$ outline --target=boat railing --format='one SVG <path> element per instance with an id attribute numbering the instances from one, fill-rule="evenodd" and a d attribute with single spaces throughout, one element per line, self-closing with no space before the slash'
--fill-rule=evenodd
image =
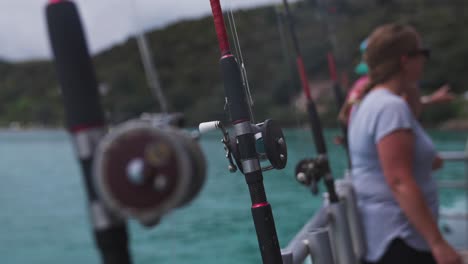
<path id="1" fill-rule="evenodd" d="M 468 152 L 462 151 L 444 151 L 439 153 L 440 156 L 444 161 L 449 162 L 464 162 L 465 164 L 465 176 L 464 180 L 442 180 L 438 181 L 438 187 L 441 188 L 467 189 L 468 189 Z"/>
<path id="2" fill-rule="evenodd" d="M 438 189 L 460 189 L 465 191 L 465 201 L 466 207 L 464 212 L 455 211 L 449 212 L 441 212 L 440 215 L 441 220 L 446 220 L 455 221 L 459 223 L 461 222 L 465 224 L 465 233 L 468 234 L 468 151 L 444 151 L 439 153 L 440 157 L 446 162 L 463 162 L 465 167 L 464 172 L 464 179 L 460 180 L 438 180 Z M 468 237 L 466 234 L 465 236 L 465 240 L 463 245 L 465 250 L 468 249 Z"/>
<path id="3" fill-rule="evenodd" d="M 340 196 L 340 201 L 336 203 L 329 203 L 327 195 L 325 195 L 324 205 L 314 215 L 303 227 L 290 242 L 286 248 L 282 249 L 283 264 L 302 264 L 310 260 L 315 264 L 331 264 L 335 263 L 346 264 L 357 264 L 365 253 L 365 242 L 360 219 L 357 210 L 354 191 L 351 184 L 348 180 L 340 180 L 336 182 L 338 195 Z"/>

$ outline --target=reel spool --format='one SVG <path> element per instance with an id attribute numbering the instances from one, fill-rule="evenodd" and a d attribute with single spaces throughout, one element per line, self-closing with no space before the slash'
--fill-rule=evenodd
<path id="1" fill-rule="evenodd" d="M 205 180 L 206 168 L 204 156 L 198 144 L 189 134 L 174 127 L 166 126 L 156 127 L 147 120 L 131 120 L 115 128 L 103 138 L 97 149 L 94 161 L 94 174 L 95 184 L 99 194 L 109 209 L 121 216 L 128 218 L 135 218 L 147 227 L 157 224 L 162 216 L 174 209 L 187 204 L 199 193 Z"/>
<path id="2" fill-rule="evenodd" d="M 326 171 L 327 161 L 322 155 L 317 158 L 313 159 L 304 159 L 299 162 L 296 166 L 295 171 L 295 177 L 298 182 L 306 186 L 308 186 L 314 195 L 318 195 L 318 183 L 320 179 L 324 177 Z"/>
<path id="3" fill-rule="evenodd" d="M 273 120 L 269 119 L 261 123 L 251 126 L 255 132 L 256 144 L 256 150 L 260 160 L 261 161 L 269 160 L 270 166 L 262 167 L 262 171 L 266 171 L 274 169 L 281 170 L 287 165 L 287 145 L 281 127 Z M 219 121 L 210 121 L 212 122 L 201 123 L 199 127 L 200 133 L 204 133 L 219 128 L 223 133 L 223 139 L 222 141 L 225 146 L 226 154 L 230 164 L 228 169 L 232 172 L 236 172 L 237 168 L 243 173 L 242 163 L 240 159 L 240 155 L 238 146 L 235 135 L 230 135 L 224 127 Z M 232 159 L 234 160 L 235 164 L 233 164 Z"/>
<path id="4" fill-rule="evenodd" d="M 285 138 L 281 128 L 274 120 L 268 119 L 260 127 L 262 132 L 262 136 L 265 153 L 267 158 L 270 162 L 273 168 L 278 170 L 282 169 L 286 166 L 287 160 L 287 148 Z"/>

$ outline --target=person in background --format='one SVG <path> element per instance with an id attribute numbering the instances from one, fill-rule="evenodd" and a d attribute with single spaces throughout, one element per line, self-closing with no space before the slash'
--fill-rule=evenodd
<path id="1" fill-rule="evenodd" d="M 380 264 L 395 263 L 405 264 L 416 263 L 461 264 L 461 258 L 443 237 L 437 226 L 439 201 L 436 182 L 431 172 L 438 167 L 435 148 L 431 140 L 419 123 L 409 104 L 401 97 L 406 94 L 412 100 L 411 96 L 417 95 L 418 83 L 421 78 L 425 64 L 430 52 L 422 46 L 420 36 L 412 26 L 394 24 L 388 24 L 379 27 L 373 31 L 368 40 L 368 44 L 364 57 L 369 69 L 369 82 L 360 101 L 353 106 L 348 129 L 349 147 L 352 162 L 351 179 L 356 192 L 358 208 L 363 222 L 367 246 L 367 253 L 363 261 L 367 264 L 372 263 Z"/>
<path id="2" fill-rule="evenodd" d="M 348 125 L 350 113 L 353 105 L 361 100 L 365 90 L 369 82 L 368 72 L 369 70 L 367 64 L 362 60 L 355 68 L 355 72 L 359 77 L 351 87 L 344 104 L 340 110 L 338 118 L 343 124 Z M 443 85 L 430 95 L 424 96 L 420 96 L 420 90 L 418 89 L 414 91 L 415 94 L 409 96 L 405 96 L 405 99 L 410 100 L 410 104 L 414 114 L 419 117 L 423 109 L 429 106 L 452 102 L 455 97 L 450 92 L 450 87 L 447 83 Z M 360 45 L 360 51 L 363 56 L 367 48 L 368 41 L 366 38 Z"/>

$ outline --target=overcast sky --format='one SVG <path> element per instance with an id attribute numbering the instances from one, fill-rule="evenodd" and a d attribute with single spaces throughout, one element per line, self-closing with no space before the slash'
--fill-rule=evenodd
<path id="1" fill-rule="evenodd" d="M 209 0 L 74 0 L 78 7 L 85 30 L 89 46 L 93 53 L 97 52 L 119 42 L 126 40 L 128 36 L 134 33 L 137 26 L 148 29 L 163 26 L 183 18 L 194 18 L 211 14 Z M 0 59 L 19 61 L 23 60 L 43 58 L 50 58 L 50 52 L 45 21 L 44 8 L 48 0 L 0 0 Z M 271 3 L 281 4 L 281 0 L 222 0 L 222 4 L 225 11 L 230 5 L 235 9 L 256 6 Z"/>

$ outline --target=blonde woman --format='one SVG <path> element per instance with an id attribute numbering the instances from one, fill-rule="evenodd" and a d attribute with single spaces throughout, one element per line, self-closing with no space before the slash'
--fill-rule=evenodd
<path id="1" fill-rule="evenodd" d="M 420 263 L 461 264 L 460 257 L 442 236 L 437 226 L 438 212 L 438 196 L 436 183 L 431 171 L 439 165 L 434 145 L 415 117 L 407 103 L 400 95 L 417 94 L 417 83 L 420 79 L 430 51 L 423 48 L 419 34 L 410 26 L 394 24 L 389 24 L 377 28 L 368 39 L 368 46 L 364 56 L 369 69 L 369 85 L 364 98 L 353 107 L 348 135 L 352 164 L 352 177 L 358 200 L 358 206 L 364 222 L 368 250 L 364 263 Z"/>

